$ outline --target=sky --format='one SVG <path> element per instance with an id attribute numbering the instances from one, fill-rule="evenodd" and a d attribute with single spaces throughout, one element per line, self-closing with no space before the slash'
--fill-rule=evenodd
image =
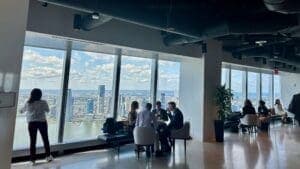
<path id="1" fill-rule="evenodd" d="M 64 56 L 65 56 L 65 51 L 59 50 L 40 48 L 26 46 L 24 47 L 21 79 L 21 89 L 31 89 L 35 87 L 38 87 L 42 89 L 60 89 L 62 80 Z M 114 55 L 73 50 L 72 52 L 70 73 L 69 84 L 69 88 L 76 90 L 97 90 L 98 85 L 105 85 L 107 90 L 111 90 L 113 81 L 114 59 L 115 59 Z M 152 60 L 147 58 L 134 57 L 126 56 L 122 56 L 121 76 L 120 85 L 120 90 L 150 90 Z M 178 90 L 179 86 L 180 63 L 168 61 L 159 61 L 159 75 L 158 90 Z"/>

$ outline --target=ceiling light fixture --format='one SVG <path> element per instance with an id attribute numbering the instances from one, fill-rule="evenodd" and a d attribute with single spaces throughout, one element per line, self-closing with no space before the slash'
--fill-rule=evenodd
<path id="1" fill-rule="evenodd" d="M 92 15 L 92 19 L 97 20 L 100 18 L 99 14 L 97 13 L 93 13 Z"/>
<path id="2" fill-rule="evenodd" d="M 256 43 L 255 44 L 259 45 L 257 46 L 262 46 L 268 42 L 265 40 L 258 40 L 254 42 Z"/>

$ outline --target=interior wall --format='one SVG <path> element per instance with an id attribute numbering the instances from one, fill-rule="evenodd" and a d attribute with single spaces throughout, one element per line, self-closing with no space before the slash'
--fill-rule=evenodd
<path id="1" fill-rule="evenodd" d="M 300 74 L 298 73 L 292 73 L 284 72 L 280 72 L 280 79 L 281 91 L 281 95 L 282 101 L 285 107 L 288 108 L 288 106 L 294 94 L 300 93 Z"/>
<path id="2" fill-rule="evenodd" d="M 191 124 L 191 135 L 194 139 L 202 141 L 203 131 L 202 133 L 203 127 L 203 100 L 203 86 L 202 81 L 203 83 L 202 69 L 203 65 L 202 64 L 202 59 L 195 59 L 180 63 L 181 64 L 180 77 L 179 100 L 180 98 L 179 107 L 183 111 L 185 121 L 189 121 Z"/>
<path id="3" fill-rule="evenodd" d="M 17 97 L 19 85 L 19 79 L 20 75 L 22 58 L 23 48 L 25 33 L 27 13 L 29 0 L 1 0 L 0 3 L 0 52 L 0 92 L 15 92 Z M 13 141 L 15 121 L 16 115 L 16 106 L 9 108 L 0 108 L 0 169 L 9 169 L 11 160 L 12 152 Z"/>

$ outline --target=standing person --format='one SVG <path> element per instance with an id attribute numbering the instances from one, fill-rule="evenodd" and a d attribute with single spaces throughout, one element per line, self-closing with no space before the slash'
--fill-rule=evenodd
<path id="1" fill-rule="evenodd" d="M 158 101 L 156 103 L 156 110 L 155 108 L 152 112 L 157 118 L 157 120 L 162 121 L 168 121 L 168 115 L 166 110 L 162 108 L 161 107 L 161 103 L 162 102 Z"/>
<path id="2" fill-rule="evenodd" d="M 46 113 L 50 112 L 49 111 L 49 107 L 48 104 L 45 100 L 41 100 L 42 96 L 42 92 L 39 88 L 34 88 L 31 92 L 30 97 L 25 105 L 21 110 L 21 113 L 26 113 L 27 123 L 28 121 L 28 127 L 30 138 L 30 160 L 33 166 L 34 164 L 35 166 L 36 154 L 36 147 L 37 131 L 39 130 L 40 133 L 43 141 L 46 154 L 46 161 L 49 162 L 53 160 L 53 158 L 50 153 L 50 148 L 48 136 L 48 127 L 46 117 Z"/>
<path id="3" fill-rule="evenodd" d="M 288 109 L 291 113 L 295 114 L 295 120 L 297 120 L 299 125 L 300 125 L 299 121 L 300 123 L 300 93 L 296 94 L 293 97 Z"/>
<path id="4" fill-rule="evenodd" d="M 137 111 L 139 108 L 139 103 L 137 101 L 133 101 L 131 104 L 131 108 L 128 114 L 128 122 L 129 132 L 130 136 L 133 136 L 133 129 L 134 129 L 137 117 Z"/>

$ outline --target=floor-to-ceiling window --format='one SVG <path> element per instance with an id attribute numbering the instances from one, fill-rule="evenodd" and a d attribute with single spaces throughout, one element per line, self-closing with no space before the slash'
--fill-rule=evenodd
<path id="1" fill-rule="evenodd" d="M 30 92 L 33 88 L 40 88 L 43 93 L 42 99 L 47 101 L 49 105 L 50 111 L 47 116 L 48 122 L 48 128 L 49 134 L 50 144 L 54 144 L 57 143 L 58 133 L 58 122 L 60 109 L 61 93 L 61 86 L 63 74 L 63 63 L 65 55 L 65 51 L 62 50 L 50 49 L 36 47 L 24 46 L 23 58 L 19 96 L 18 105 L 18 109 L 16 121 L 14 141 L 14 149 L 27 148 L 29 145 L 29 137 L 27 129 L 26 114 L 20 114 L 20 110 L 24 105 L 29 98 Z M 38 146 L 42 145 L 40 136 L 38 136 Z"/>
<path id="2" fill-rule="evenodd" d="M 267 107 L 272 108 L 275 99 L 279 98 L 280 100 L 281 96 L 280 77 L 279 75 L 273 75 L 270 70 L 264 70 L 252 68 L 244 66 L 232 65 L 226 64 L 222 69 L 222 74 L 221 85 L 229 83 L 231 87 L 232 92 L 234 96 L 232 100 L 232 111 L 240 111 L 243 106 L 244 101 L 247 97 L 253 104 L 256 109 L 257 109 L 260 98 L 265 101 Z M 226 79 L 230 80 L 228 83 Z"/>
<path id="3" fill-rule="evenodd" d="M 69 87 L 67 93 L 67 101 L 65 117 L 64 140 L 66 142 L 96 138 L 101 133 L 101 129 L 107 117 L 112 117 L 111 105 L 112 99 L 112 85 L 113 81 L 114 59 L 115 55 L 111 54 L 72 50 L 71 65 L 69 79 Z"/>
<path id="4" fill-rule="evenodd" d="M 272 107 L 273 106 L 272 93 L 272 74 L 261 73 L 263 74 L 261 76 L 262 80 L 261 84 L 262 88 L 261 95 L 261 99 L 266 102 L 266 106 L 268 107 Z"/>
<path id="5" fill-rule="evenodd" d="M 173 101 L 178 105 L 179 103 L 179 90 L 180 70 L 180 63 L 171 61 L 159 60 L 158 65 L 158 86 L 156 100 L 161 101 L 163 109 L 164 108 L 166 108 L 168 102 Z"/>
<path id="6" fill-rule="evenodd" d="M 255 72 L 248 72 L 248 76 L 247 80 L 248 78 L 247 86 L 248 92 L 247 96 L 249 100 L 251 100 L 254 107 L 256 108 L 258 107 L 258 103 L 260 98 L 260 83 L 259 85 L 260 74 Z"/>
<path id="7" fill-rule="evenodd" d="M 179 89 L 181 57 L 177 56 L 176 62 L 173 55 L 160 57 L 160 54 L 144 51 L 133 50 L 125 48 L 118 48 L 109 45 L 69 40 L 32 32 L 27 32 L 24 51 L 18 107 L 18 112 L 26 102 L 32 88 L 41 88 L 43 91 L 43 99 L 49 103 L 50 111 L 47 117 L 49 128 L 49 136 L 51 145 L 69 143 L 95 139 L 102 134 L 101 129 L 107 117 L 114 117 L 115 114 L 118 120 L 127 120 L 127 116 L 131 102 L 135 100 L 139 102 L 141 107 L 148 102 L 152 102 L 151 98 L 156 90 L 156 99 L 162 101 L 164 107 L 170 101 L 175 101 L 178 105 L 179 101 Z M 18 113 L 16 123 L 14 145 L 14 150 L 21 149 L 29 147 L 29 139 L 25 114 Z M 41 140 L 38 135 L 38 146 L 42 145 Z M 114 111 L 116 107 L 112 106 L 117 104 L 118 110 Z M 153 80 L 157 80 L 157 87 L 155 84 Z M 118 100 L 112 99 L 118 96 Z M 157 71 L 157 76 L 153 73 Z M 65 109 L 65 113 L 60 111 Z M 60 121 L 60 119 L 65 119 L 65 121 Z M 119 91 L 119 95 L 115 94 Z"/>
<path id="8" fill-rule="evenodd" d="M 230 88 L 230 78 L 229 80 L 230 76 L 230 69 L 228 68 L 222 68 L 221 85 L 225 85 L 227 87 L 225 88 Z"/>
<path id="9" fill-rule="evenodd" d="M 140 105 L 140 110 L 146 103 L 150 102 L 151 74 L 152 63 L 152 59 L 148 58 L 135 57 L 122 55 L 121 64 L 120 85 L 119 92 L 118 115 L 118 120 L 127 119 L 128 115 L 128 111 L 130 110 L 130 106 L 132 101 L 138 101 Z"/>
<path id="10" fill-rule="evenodd" d="M 245 76 L 245 72 L 240 70 L 232 69 L 231 72 L 231 89 L 233 94 L 232 105 L 232 111 L 241 111 L 245 98 L 244 81 L 243 83 Z"/>
<path id="11" fill-rule="evenodd" d="M 274 86 L 273 90 L 274 94 L 274 100 L 273 102 L 274 104 L 276 99 L 280 99 L 281 101 L 281 89 L 280 80 L 280 76 L 278 75 L 274 75 Z"/>

